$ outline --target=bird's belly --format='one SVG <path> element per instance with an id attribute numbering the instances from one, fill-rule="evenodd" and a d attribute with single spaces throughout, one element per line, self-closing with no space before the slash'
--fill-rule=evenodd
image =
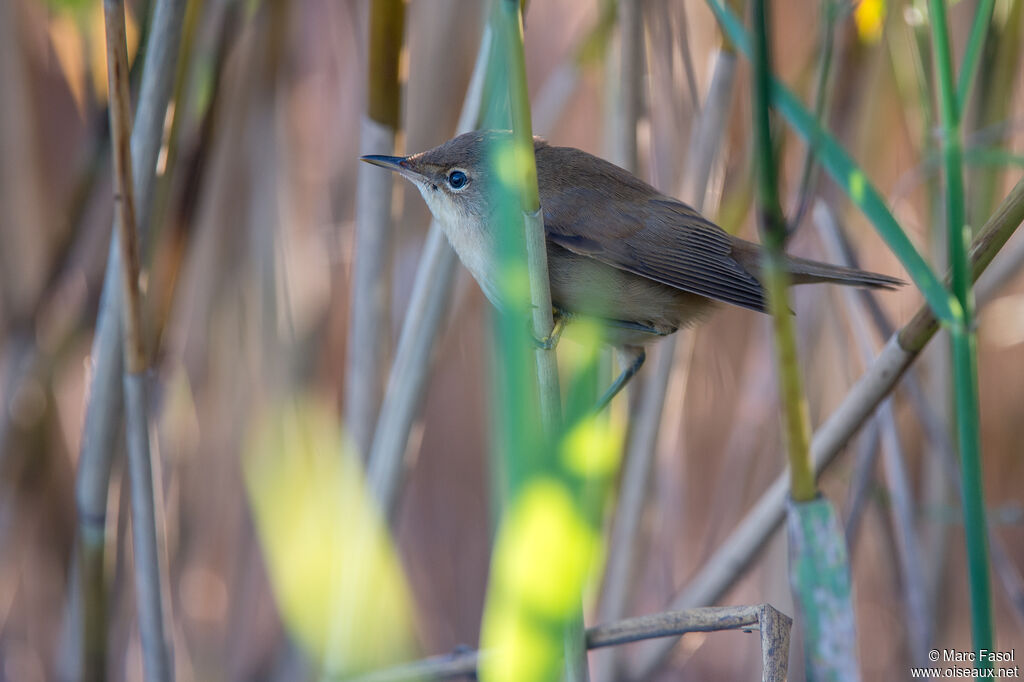
<path id="1" fill-rule="evenodd" d="M 606 332 L 610 343 L 617 345 L 640 345 L 674 332 L 680 327 L 694 323 L 710 312 L 714 302 L 704 297 L 688 293 L 574 253 L 549 243 L 548 251 L 552 298 L 555 306 L 571 314 L 597 318 L 608 321 Z"/>

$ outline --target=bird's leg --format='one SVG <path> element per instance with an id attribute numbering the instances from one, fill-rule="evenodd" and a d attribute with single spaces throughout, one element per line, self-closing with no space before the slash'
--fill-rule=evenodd
<path id="1" fill-rule="evenodd" d="M 557 308 L 553 308 L 552 312 L 554 324 L 551 332 L 546 338 L 539 339 L 530 332 L 530 337 L 536 347 L 541 350 L 551 350 L 555 348 L 564 330 L 568 315 Z"/>
<path id="2" fill-rule="evenodd" d="M 641 347 L 630 346 L 621 349 L 622 371 L 598 402 L 595 412 L 599 412 L 605 408 L 639 370 L 644 363 L 646 355 L 645 350 Z"/>

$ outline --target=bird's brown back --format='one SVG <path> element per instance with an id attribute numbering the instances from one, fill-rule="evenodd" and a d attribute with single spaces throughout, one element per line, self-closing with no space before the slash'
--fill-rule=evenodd
<path id="1" fill-rule="evenodd" d="M 536 145 L 538 177 L 547 238 L 555 244 L 572 252 L 682 291 L 760 311 L 765 309 L 763 290 L 757 278 L 733 257 L 734 238 L 684 203 L 667 196 L 619 167 L 574 148 L 554 147 L 539 141 Z"/>

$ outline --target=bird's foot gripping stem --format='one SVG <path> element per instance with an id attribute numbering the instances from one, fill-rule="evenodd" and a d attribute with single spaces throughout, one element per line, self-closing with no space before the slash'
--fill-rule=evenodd
<path id="1" fill-rule="evenodd" d="M 646 355 L 645 350 L 641 347 L 626 347 L 621 350 L 620 358 L 622 367 L 622 371 L 598 402 L 595 411 L 600 413 L 611 401 L 636 374 L 644 363 Z"/>
<path id="2" fill-rule="evenodd" d="M 537 349 L 546 351 L 555 349 L 564 330 L 568 315 L 555 308 L 553 314 L 554 325 L 550 334 L 543 338 L 539 339 L 531 333 L 530 337 Z"/>

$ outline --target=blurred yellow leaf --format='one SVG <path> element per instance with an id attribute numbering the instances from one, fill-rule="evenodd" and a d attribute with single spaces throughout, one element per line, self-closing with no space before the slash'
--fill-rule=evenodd
<path id="1" fill-rule="evenodd" d="M 515 500 L 503 523 L 496 543 L 492 582 L 482 635 L 483 648 L 489 653 L 482 661 L 481 676 L 484 680 L 525 682 L 554 679 L 561 661 L 561 629 L 578 607 L 584 585 L 590 574 L 601 545 L 600 535 L 584 518 L 568 489 L 556 479 L 541 477 L 528 482 Z"/>
<path id="2" fill-rule="evenodd" d="M 416 652 L 411 594 L 385 525 L 364 485 L 363 472 L 354 451 L 343 438 L 332 410 L 309 401 L 281 408 L 261 418 L 245 449 L 244 470 L 248 495 L 281 615 L 291 634 L 326 672 L 334 675 L 366 670 L 413 657 Z"/>
<path id="3" fill-rule="evenodd" d="M 502 268 L 500 281 L 501 291 L 506 298 L 515 301 L 529 301 L 530 292 L 529 271 L 525 263 L 513 262 Z"/>
<path id="4" fill-rule="evenodd" d="M 480 679 L 489 682 L 525 682 L 557 679 L 558 664 L 562 657 L 561 638 L 550 628 L 538 627 L 527 618 L 517 617 L 509 604 L 507 608 L 489 608 L 487 623 L 485 653 L 478 664 Z"/>
<path id="5" fill-rule="evenodd" d="M 567 378 L 584 371 L 597 361 L 605 340 L 605 330 L 602 322 L 593 318 L 581 316 L 573 318 L 566 328 L 564 338 L 571 343 L 561 344 L 557 347 L 558 352 L 559 367 Z"/>
<path id="6" fill-rule="evenodd" d="M 497 546 L 496 571 L 499 582 L 516 595 L 532 610 L 555 617 L 569 613 L 575 608 L 600 538 L 584 519 L 566 488 L 554 479 L 540 478 L 528 484 L 515 504 Z"/>
<path id="7" fill-rule="evenodd" d="M 861 0 L 857 5 L 854 11 L 854 17 L 859 37 L 862 42 L 870 44 L 876 43 L 881 37 L 884 26 L 886 11 L 885 0 Z"/>
<path id="8" fill-rule="evenodd" d="M 577 475 L 587 478 L 602 478 L 614 475 L 618 468 L 624 431 L 620 422 L 611 420 L 607 415 L 593 414 L 578 422 L 563 438 L 561 450 L 562 461 L 566 469 Z"/>

